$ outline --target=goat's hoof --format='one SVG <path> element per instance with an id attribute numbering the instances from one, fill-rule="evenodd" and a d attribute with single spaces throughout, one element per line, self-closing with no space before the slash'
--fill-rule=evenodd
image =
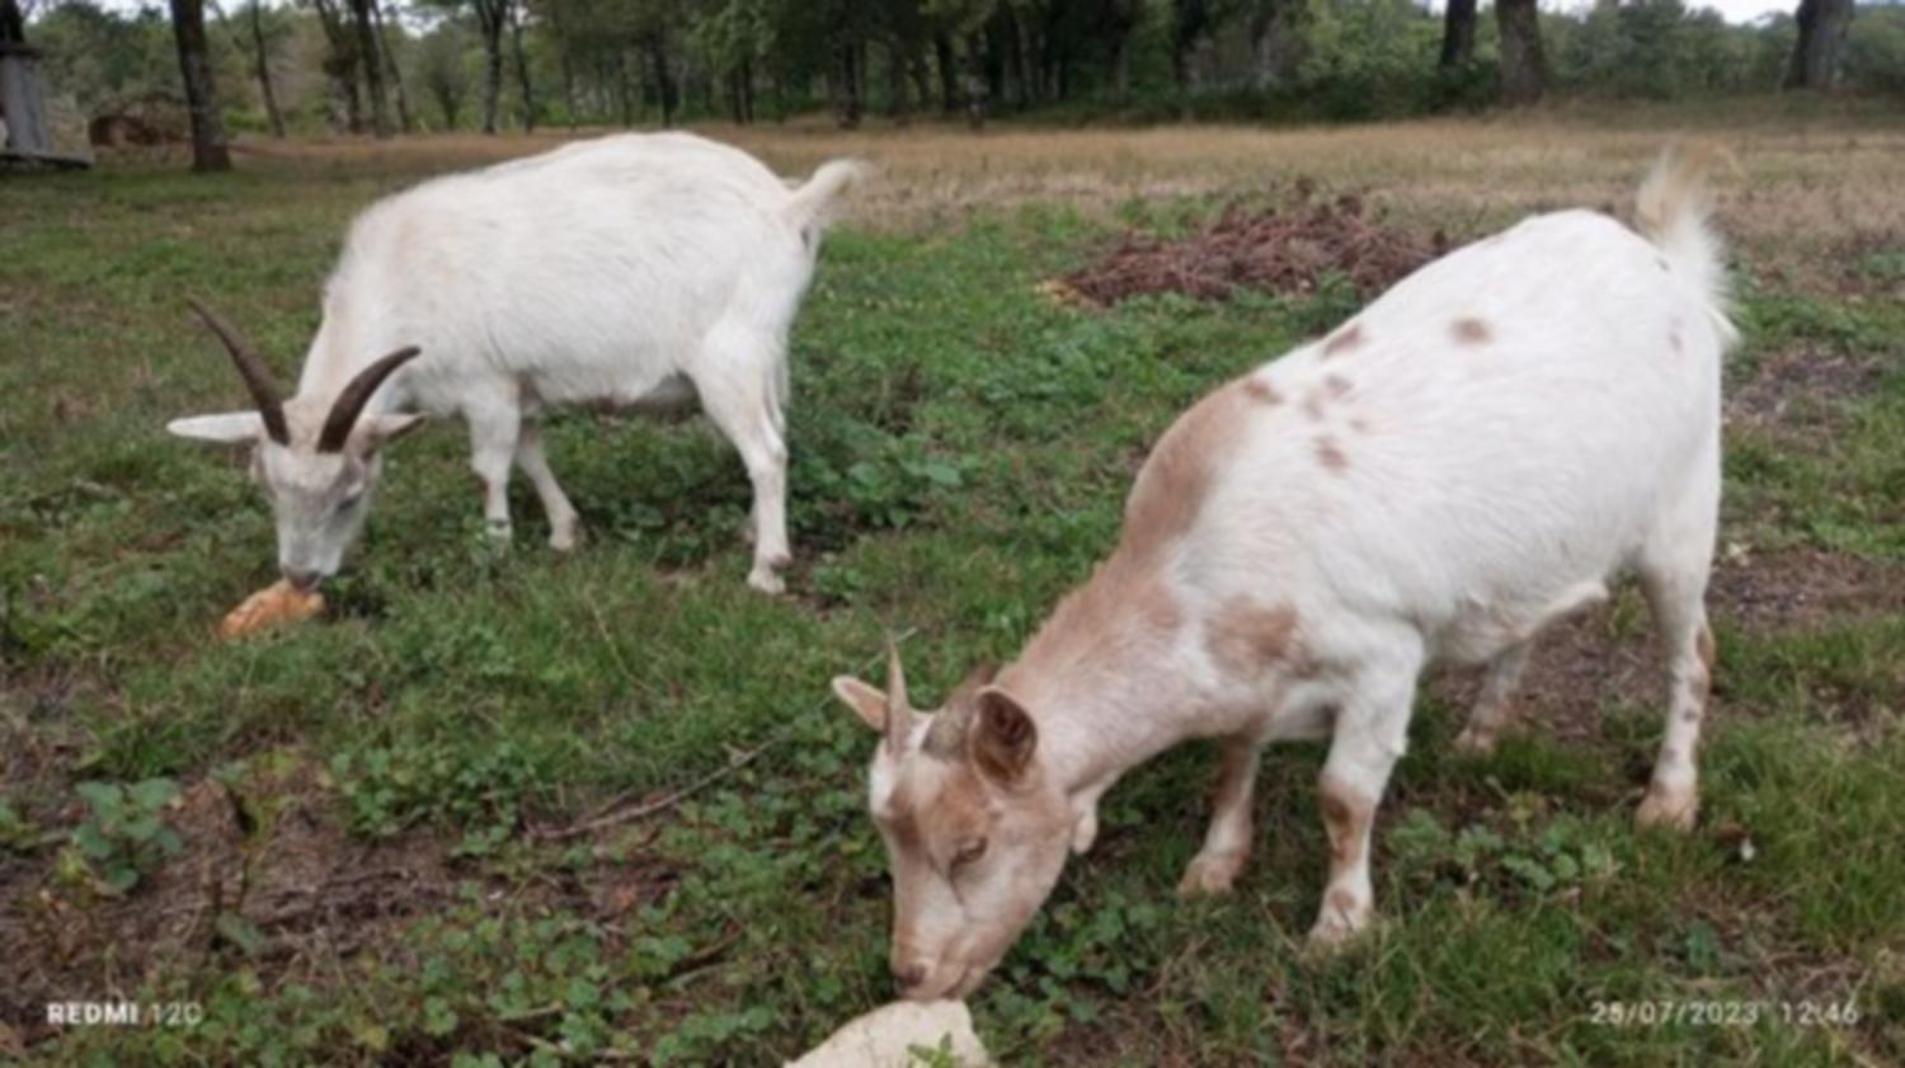
<path id="1" fill-rule="evenodd" d="M 1683 832 L 1692 830 L 1698 810 L 1698 798 L 1696 790 L 1690 786 L 1671 790 L 1656 784 L 1650 786 L 1636 814 L 1636 824 L 1643 828 L 1657 827 Z"/>
<path id="2" fill-rule="evenodd" d="M 1496 751 L 1500 736 L 1494 731 L 1479 730 L 1472 725 L 1463 729 L 1454 740 L 1453 747 L 1459 753 L 1474 757 L 1483 757 L 1491 755 Z"/>
<path id="3" fill-rule="evenodd" d="M 577 523 L 572 522 L 566 525 L 557 525 L 552 529 L 548 542 L 549 547 L 556 552 L 565 553 L 572 551 L 577 545 L 580 539 Z"/>
<path id="4" fill-rule="evenodd" d="M 1232 890 L 1234 882 L 1244 868 L 1247 857 L 1241 853 L 1200 854 L 1192 859 L 1177 887 L 1178 897 L 1185 899 L 1226 895 Z"/>
<path id="5" fill-rule="evenodd" d="M 507 520 L 490 520 L 485 523 L 485 538 L 498 547 L 506 547 L 513 540 L 513 529 L 511 523 Z"/>
<path id="6" fill-rule="evenodd" d="M 1368 928 L 1373 910 L 1369 901 L 1358 901 L 1345 891 L 1335 890 L 1327 894 L 1321 911 L 1307 938 L 1306 951 L 1313 954 L 1325 955 L 1336 952 L 1352 942 Z"/>
<path id="7" fill-rule="evenodd" d="M 757 566 L 750 571 L 747 582 L 750 587 L 769 595 L 779 595 L 785 592 L 785 582 L 773 568 Z"/>

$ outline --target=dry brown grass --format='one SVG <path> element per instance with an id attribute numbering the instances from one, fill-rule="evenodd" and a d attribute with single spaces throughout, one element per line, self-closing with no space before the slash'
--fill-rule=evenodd
<path id="1" fill-rule="evenodd" d="M 1354 126 L 1277 129 L 1230 126 L 1064 129 L 1001 125 L 976 136 L 962 127 L 933 124 L 843 132 L 811 121 L 749 127 L 706 125 L 695 129 L 753 151 L 783 173 L 801 174 L 828 157 L 852 155 L 878 163 L 883 177 L 857 198 L 852 216 L 860 225 L 915 230 L 954 225 L 977 213 L 1034 201 L 1061 202 L 1101 214 L 1132 198 L 1247 193 L 1307 175 L 1329 189 L 1358 189 L 1399 218 L 1447 229 L 1455 236 L 1485 232 L 1532 211 L 1568 206 L 1624 208 L 1639 177 L 1663 144 L 1678 138 L 1710 139 L 1733 151 L 1741 166 L 1716 180 L 1724 229 L 1760 264 L 1808 278 L 1849 250 L 1898 243 L 1905 230 L 1905 199 L 1897 177 L 1905 152 L 1905 126 L 1896 115 L 1856 104 L 1810 105 L 1770 99 L 1735 103 L 1722 110 L 1695 107 L 1559 108 L 1482 118 L 1441 118 Z M 389 142 L 324 141 L 246 146 L 255 155 L 373 163 L 401 170 L 433 171 L 526 154 L 594 131 L 495 136 L 454 135 Z"/>

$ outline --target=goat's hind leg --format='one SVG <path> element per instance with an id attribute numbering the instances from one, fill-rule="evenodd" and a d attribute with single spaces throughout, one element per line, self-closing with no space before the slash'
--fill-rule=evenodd
<path id="1" fill-rule="evenodd" d="M 1710 692 L 1716 649 L 1704 606 L 1717 524 L 1718 462 L 1712 459 L 1701 471 L 1695 491 L 1682 496 L 1644 548 L 1638 568 L 1642 585 L 1652 611 L 1667 667 L 1668 703 L 1663 738 L 1647 793 L 1637 813 L 1638 824 L 1688 830 L 1693 826 L 1698 806 L 1696 757 Z"/>
<path id="2" fill-rule="evenodd" d="M 791 560 L 785 516 L 787 450 L 784 443 L 779 363 L 784 359 L 784 342 L 755 330 L 723 326 L 711 332 L 704 351 L 690 373 L 706 413 L 738 451 L 747 470 L 753 490 L 753 558 L 748 585 L 773 595 L 785 588 L 779 573 Z"/>

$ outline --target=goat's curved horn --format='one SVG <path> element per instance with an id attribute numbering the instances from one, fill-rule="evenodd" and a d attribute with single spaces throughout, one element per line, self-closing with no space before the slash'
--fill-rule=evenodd
<path id="1" fill-rule="evenodd" d="M 273 378 L 261 357 L 228 323 L 195 298 L 187 297 L 186 302 L 201 319 L 219 338 L 227 350 L 256 405 L 270 439 L 281 445 L 288 444 L 289 438 L 280 393 Z"/>
<path id="2" fill-rule="evenodd" d="M 906 691 L 906 685 L 897 643 L 889 635 L 888 642 L 887 705 L 885 719 L 885 736 L 887 744 L 896 754 L 902 751 L 911 727 L 913 714 Z"/>
<path id="3" fill-rule="evenodd" d="M 408 346 L 388 354 L 358 373 L 338 395 L 323 425 L 317 444 L 318 452 L 341 452 L 354 426 L 370 398 L 387 377 L 403 364 L 419 355 L 421 350 L 416 346 Z"/>

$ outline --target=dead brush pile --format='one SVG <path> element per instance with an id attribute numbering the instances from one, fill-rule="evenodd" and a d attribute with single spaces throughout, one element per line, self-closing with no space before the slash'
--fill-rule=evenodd
<path id="1" fill-rule="evenodd" d="M 1130 232 L 1102 259 L 1047 286 L 1057 297 L 1105 308 L 1138 295 L 1176 293 L 1203 300 L 1224 300 L 1243 289 L 1283 295 L 1310 295 L 1331 279 L 1341 279 L 1366 301 L 1449 248 L 1443 231 L 1425 236 L 1385 224 L 1357 195 L 1343 195 L 1330 200 L 1315 200 L 1307 183 L 1300 183 L 1292 207 L 1254 210 L 1235 200 L 1202 232 L 1170 240 Z"/>

